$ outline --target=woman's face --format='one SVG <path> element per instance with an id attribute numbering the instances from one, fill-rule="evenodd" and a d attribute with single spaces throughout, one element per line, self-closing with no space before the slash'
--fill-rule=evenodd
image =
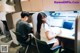
<path id="1" fill-rule="evenodd" d="M 43 17 L 42 19 L 43 23 L 46 23 L 46 17 Z"/>

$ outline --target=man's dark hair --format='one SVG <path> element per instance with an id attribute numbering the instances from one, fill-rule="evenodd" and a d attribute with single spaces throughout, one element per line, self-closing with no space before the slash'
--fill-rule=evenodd
<path id="1" fill-rule="evenodd" d="M 29 12 L 23 11 L 21 13 L 21 18 L 24 18 L 25 16 L 29 17 Z"/>

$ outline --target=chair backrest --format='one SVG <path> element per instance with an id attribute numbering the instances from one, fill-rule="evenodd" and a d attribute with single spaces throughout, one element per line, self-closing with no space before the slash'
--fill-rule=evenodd
<path id="1" fill-rule="evenodd" d="M 39 12 L 37 12 L 32 15 L 32 21 L 33 25 L 34 29 L 33 27 L 34 31 L 34 34 L 36 34 L 37 28 L 37 16 Z"/>
<path id="2" fill-rule="evenodd" d="M 17 40 L 17 38 L 15 34 L 14 34 L 12 30 L 9 30 L 11 35 L 12 39 L 13 42 L 18 45 L 19 43 Z"/>
<path id="3" fill-rule="evenodd" d="M 13 25 L 15 30 L 16 30 L 16 24 L 19 19 L 21 19 L 20 13 L 22 12 L 20 12 L 12 14 Z"/>
<path id="4" fill-rule="evenodd" d="M 5 30 L 5 26 L 1 20 L 0 21 L 0 27 L 3 34 L 4 35 L 6 35 Z"/>
<path id="5" fill-rule="evenodd" d="M 12 40 L 15 44 L 19 45 L 19 44 L 25 47 L 26 46 L 26 42 L 24 41 L 22 40 L 24 40 L 20 35 L 20 34 L 12 30 L 10 30 L 10 35 L 11 33 Z"/>
<path id="6" fill-rule="evenodd" d="M 39 12 L 37 12 L 33 14 L 32 17 L 32 21 L 33 25 L 34 29 L 33 27 L 34 31 L 34 34 L 36 38 L 40 39 L 40 34 L 37 33 L 37 16 Z"/>

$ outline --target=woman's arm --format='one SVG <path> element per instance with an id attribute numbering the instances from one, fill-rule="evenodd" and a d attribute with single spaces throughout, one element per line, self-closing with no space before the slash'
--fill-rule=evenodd
<path id="1" fill-rule="evenodd" d="M 59 33 L 59 34 L 54 33 L 56 34 L 49 34 L 49 31 L 47 31 L 45 32 L 46 36 L 48 39 L 49 40 L 50 40 L 61 34 L 61 29 Z"/>
<path id="2" fill-rule="evenodd" d="M 45 28 L 45 34 L 48 39 L 48 40 L 50 40 L 61 34 L 61 30 L 60 31 L 58 31 L 59 33 L 56 33 L 52 31 L 52 30 L 55 30 L 56 28 L 55 29 L 52 29 L 46 23 L 44 27 Z M 51 29 L 51 30 L 50 29 Z M 52 32 L 51 32 L 52 31 Z"/>
<path id="3" fill-rule="evenodd" d="M 47 38 L 49 39 L 47 40 L 50 40 L 56 37 L 58 35 L 51 35 L 50 36 L 49 31 L 46 31 L 45 33 Z"/>

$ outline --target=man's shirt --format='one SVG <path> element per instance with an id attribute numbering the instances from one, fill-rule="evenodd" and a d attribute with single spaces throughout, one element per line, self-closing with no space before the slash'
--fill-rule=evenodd
<path id="1" fill-rule="evenodd" d="M 16 32 L 19 33 L 20 36 L 18 36 L 22 39 L 21 42 L 24 41 L 26 41 L 27 37 L 28 39 L 28 35 L 32 30 L 32 28 L 28 23 L 21 20 L 19 20 L 16 25 Z"/>

